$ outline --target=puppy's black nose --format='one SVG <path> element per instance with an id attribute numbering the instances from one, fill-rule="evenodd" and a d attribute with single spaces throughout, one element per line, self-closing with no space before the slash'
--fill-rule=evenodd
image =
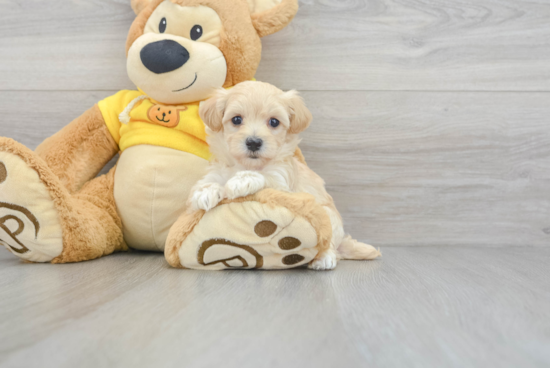
<path id="1" fill-rule="evenodd" d="M 189 59 L 190 55 L 186 48 L 185 48 L 177 42 L 170 40 L 163 40 L 148 44 L 142 49 L 140 54 L 141 60 L 144 66 L 153 73 L 160 74 L 170 72 L 178 69 L 184 65 Z"/>
<path id="2" fill-rule="evenodd" d="M 256 138 L 248 138 L 246 141 L 246 145 L 249 150 L 253 152 L 255 152 L 261 149 L 263 143 L 262 139 Z"/>

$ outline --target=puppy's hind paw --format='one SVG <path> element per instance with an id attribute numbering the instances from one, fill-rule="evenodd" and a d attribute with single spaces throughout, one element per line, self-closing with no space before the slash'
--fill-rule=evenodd
<path id="1" fill-rule="evenodd" d="M 309 263 L 308 268 L 319 271 L 326 270 L 330 270 L 334 269 L 337 265 L 337 258 L 335 252 L 325 252 L 325 253 L 318 255 L 314 260 Z"/>
<path id="2" fill-rule="evenodd" d="M 208 211 L 217 206 L 220 201 L 224 199 L 224 188 L 218 184 L 214 184 L 195 191 L 191 199 L 191 204 L 193 209 L 197 210 L 201 209 L 207 211 Z"/>

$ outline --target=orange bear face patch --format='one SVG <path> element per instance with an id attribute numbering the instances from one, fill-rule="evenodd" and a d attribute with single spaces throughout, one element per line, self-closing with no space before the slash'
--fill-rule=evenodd
<path id="1" fill-rule="evenodd" d="M 185 106 L 169 106 L 158 104 L 154 104 L 148 111 L 148 118 L 154 123 L 163 126 L 167 127 L 172 128 L 176 127 L 179 123 L 180 119 L 180 112 L 189 109 Z"/>

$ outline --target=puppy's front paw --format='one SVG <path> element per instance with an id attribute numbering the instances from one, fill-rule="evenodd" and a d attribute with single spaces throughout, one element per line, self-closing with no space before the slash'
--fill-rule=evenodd
<path id="1" fill-rule="evenodd" d="M 320 271 L 323 270 L 331 270 L 335 268 L 337 264 L 337 258 L 335 252 L 329 251 L 321 254 L 317 256 L 314 260 L 309 263 L 308 268 L 311 269 Z"/>
<path id="2" fill-rule="evenodd" d="M 224 188 L 218 184 L 213 184 L 195 191 L 191 199 L 191 203 L 192 207 L 196 210 L 200 209 L 208 211 L 216 206 L 224 197 Z"/>
<path id="3" fill-rule="evenodd" d="M 264 176 L 257 172 L 251 171 L 243 171 L 239 172 L 226 183 L 225 188 L 227 195 L 228 199 L 234 199 L 240 197 L 244 197 L 255 193 L 259 191 L 265 187 L 265 180 Z"/>

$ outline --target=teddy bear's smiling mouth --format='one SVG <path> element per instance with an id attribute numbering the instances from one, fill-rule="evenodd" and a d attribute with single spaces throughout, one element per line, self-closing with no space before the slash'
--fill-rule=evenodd
<path id="1" fill-rule="evenodd" d="M 195 74 L 195 78 L 191 84 L 186 87 L 185 87 L 181 89 L 172 91 L 173 92 L 179 92 L 185 90 L 189 88 L 193 85 L 194 85 L 197 80 L 198 76 L 196 72 Z"/>

